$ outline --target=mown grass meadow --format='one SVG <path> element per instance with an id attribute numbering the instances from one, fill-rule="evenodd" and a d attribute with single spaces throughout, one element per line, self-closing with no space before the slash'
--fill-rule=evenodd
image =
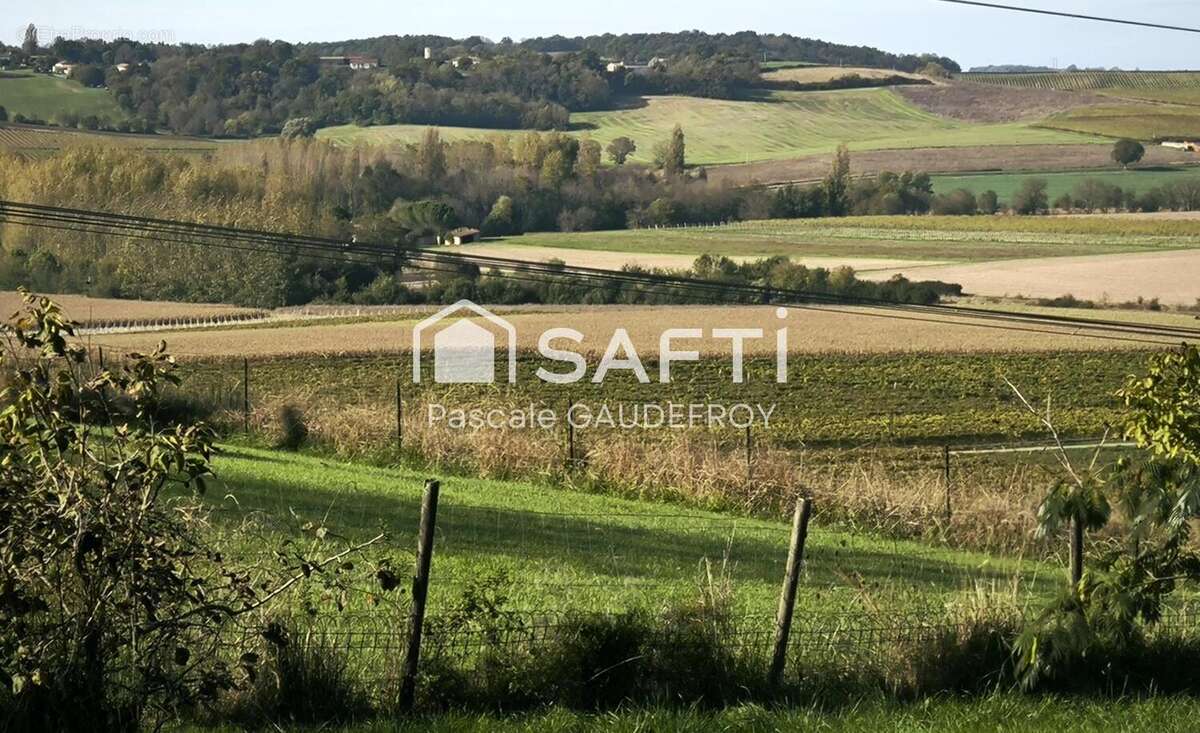
<path id="1" fill-rule="evenodd" d="M 858 150 L 878 149 L 1090 142 L 1093 138 L 1075 133 L 1033 128 L 1020 123 L 976 124 L 954 121 L 921 110 L 888 89 L 829 92 L 773 92 L 738 101 L 666 96 L 632 100 L 624 107 L 606 111 L 574 113 L 571 118 L 577 135 L 588 136 L 603 144 L 623 135 L 632 138 L 639 148 L 631 160 L 642 162 L 652 161 L 654 144 L 667 139 L 676 123 L 682 127 L 687 137 L 687 162 L 696 166 L 780 159 L 831 153 L 843 142 Z M 403 125 L 368 127 L 348 126 L 322 128 L 317 137 L 341 144 L 401 144 L 418 142 L 427 126 Z M 494 130 L 443 127 L 439 130 L 445 139 L 484 139 L 493 135 L 513 134 Z"/>

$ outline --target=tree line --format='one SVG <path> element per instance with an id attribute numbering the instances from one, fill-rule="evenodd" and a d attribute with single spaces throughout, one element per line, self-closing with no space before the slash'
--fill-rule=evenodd
<path id="1" fill-rule="evenodd" d="M 108 88 L 128 118 L 124 120 L 89 119 L 85 127 L 148 132 L 161 129 L 188 135 L 247 137 L 279 133 L 290 118 L 306 117 L 318 127 L 350 123 L 365 125 L 416 123 L 506 129 L 566 130 L 570 112 L 612 108 L 616 96 L 636 94 L 675 94 L 732 99 L 761 84 L 759 61 L 764 55 L 826 63 L 870 65 L 913 71 L 934 62 L 956 70 L 954 61 L 933 55 L 898 56 L 880 51 L 783 36 L 680 33 L 535 39 L 517 44 L 508 39 L 495 43 L 479 37 L 458 40 L 437 36 L 393 36 L 320 44 L 292 44 L 278 41 L 212 46 L 189 44 L 146 44 L 122 39 L 114 41 L 54 39 L 45 55 L 14 48 L 9 64 L 32 64 L 45 72 L 56 59 L 77 65 L 71 77 L 85 86 Z M 380 68 L 357 69 L 321 61 L 321 56 L 367 55 L 380 60 Z M 607 59 L 632 62 L 657 59 L 654 65 L 631 72 L 619 64 L 609 70 Z M 75 127 L 83 121 L 63 119 L 50 121 Z"/>
<path id="2" fill-rule="evenodd" d="M 394 244 L 398 249 L 424 245 L 457 226 L 479 227 L 489 237 L 536 231 L 569 231 L 667 226 L 765 217 L 853 213 L 860 186 L 849 177 L 849 154 L 842 150 L 824 183 L 803 192 L 819 202 L 808 212 L 772 206 L 785 192 L 737 188 L 708 181 L 702 172 L 685 169 L 686 137 L 679 128 L 657 148 L 663 169 L 601 164 L 604 156 L 626 153 L 626 149 L 554 132 L 447 143 L 432 128 L 419 143 L 394 150 L 338 148 L 312 139 L 262 141 L 224 148 L 209 159 L 161 156 L 128 149 L 76 148 L 41 159 L 6 158 L 0 170 L 0 196 L 20 201 L 286 232 L 297 232 L 341 239 Z M 415 297 L 393 277 L 392 263 L 330 262 L 279 252 L 219 251 L 126 238 L 9 226 L 0 229 L 0 288 L 27 284 L 39 289 L 174 300 L 220 301 L 256 306 L 356 300 L 406 302 Z M 895 178 L 915 190 L 928 178 L 906 173 Z M 475 282 L 486 274 L 465 272 L 466 281 Z M 466 288 L 462 280 L 450 290 Z"/>
<path id="3" fill-rule="evenodd" d="M 559 35 L 526 40 L 520 45 L 540 51 L 590 51 L 611 58 L 644 63 L 655 57 L 672 57 L 686 55 L 709 57 L 725 54 L 754 59 L 793 61 L 836 66 L 860 66 L 916 72 L 928 63 L 938 63 L 954 73 L 962 69 L 953 59 L 933 54 L 895 54 L 871 47 L 840 44 L 783 34 L 761 34 L 751 31 L 711 34 L 698 31 L 685 31 L 676 33 L 656 33 L 608 34 L 570 38 Z"/>

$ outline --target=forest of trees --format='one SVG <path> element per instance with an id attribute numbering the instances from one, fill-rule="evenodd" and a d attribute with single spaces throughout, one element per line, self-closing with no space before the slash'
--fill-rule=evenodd
<path id="1" fill-rule="evenodd" d="M 951 59 L 933 54 L 899 55 L 869 47 L 844 45 L 783 34 L 761 34 L 751 31 L 728 34 L 708 34 L 697 30 L 675 33 L 609 34 L 570 38 L 555 36 L 526 40 L 521 45 L 540 51 L 589 51 L 611 58 L 644 63 L 655 57 L 673 57 L 687 55 L 710 57 L 724 54 L 769 61 L 796 61 L 828 65 L 862 66 L 914 72 L 931 62 L 939 63 L 950 71 L 960 71 L 960 65 Z"/>
<path id="2" fill-rule="evenodd" d="M 680 128 L 659 146 L 665 170 L 602 165 L 600 144 L 554 132 L 447 144 L 431 128 L 421 143 L 394 151 L 341 149 L 312 139 L 262 141 L 224 149 L 213 158 L 181 158 L 121 149 L 78 148 L 40 159 L 5 158 L 0 163 L 0 198 L 286 232 L 294 232 L 409 247 L 459 226 L 475 226 L 492 236 L 551 230 L 569 231 L 664 226 L 780 216 L 840 215 L 859 209 L 868 183 L 850 180 L 848 153 L 839 153 L 825 182 L 805 189 L 735 188 L 707 181 L 698 171 L 680 170 L 687 139 Z M 331 263 L 279 254 L 204 251 L 176 245 L 7 226 L 0 233 L 0 288 L 26 282 L 39 289 L 179 300 L 206 300 L 265 306 L 314 301 L 403 302 L 414 296 L 376 264 Z M 895 176 L 912 190 L 926 190 L 928 176 Z M 487 274 L 466 272 L 460 275 L 472 284 Z M 511 297 L 537 300 L 549 296 L 514 293 Z M 902 297 L 928 298 L 928 290 L 916 295 L 906 290 Z"/>

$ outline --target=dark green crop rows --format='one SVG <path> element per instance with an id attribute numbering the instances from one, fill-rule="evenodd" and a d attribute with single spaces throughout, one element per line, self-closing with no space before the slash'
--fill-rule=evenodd
<path id="1" fill-rule="evenodd" d="M 250 396 L 252 405 L 283 399 L 311 405 L 391 405 L 399 378 L 406 405 L 435 399 L 449 407 L 468 408 L 496 404 L 565 407 L 568 401 L 610 406 L 668 402 L 776 405 L 769 436 L 776 445 L 849 444 L 884 440 L 899 443 L 963 443 L 1040 437 L 1043 428 L 1018 402 L 1005 379 L 1042 407 L 1049 396 L 1054 421 L 1064 436 L 1081 438 L 1098 436 L 1120 420 L 1120 405 L 1114 393 L 1128 375 L 1140 372 L 1146 353 L 1115 351 L 1003 354 L 792 355 L 787 384 L 776 384 L 774 358 L 748 358 L 746 383 L 733 385 L 727 358 L 674 365 L 671 384 L 658 384 L 656 364 L 645 363 L 652 382 L 643 385 L 626 372 L 614 372 L 600 385 L 585 379 L 572 385 L 550 385 L 533 375 L 542 362 L 536 355 L 521 355 L 516 385 L 413 385 L 409 356 L 333 357 L 298 357 L 251 361 Z M 231 409 L 241 409 L 242 362 L 225 361 L 187 364 L 184 369 L 189 390 L 218 397 Z"/>

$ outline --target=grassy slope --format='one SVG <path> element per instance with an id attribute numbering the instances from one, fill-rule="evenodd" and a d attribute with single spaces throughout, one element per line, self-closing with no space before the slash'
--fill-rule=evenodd
<path id="1" fill-rule="evenodd" d="M 667 139 L 674 125 L 681 124 L 687 137 L 688 161 L 693 164 L 714 164 L 790 158 L 831 152 L 843 141 L 858 150 L 870 149 L 979 146 L 1003 144 L 1064 143 L 1089 142 L 1090 137 L 1067 132 L 1031 128 L 1021 124 L 978 125 L 950 120 L 917 109 L 887 89 L 832 92 L 775 92 L 755 101 L 732 101 L 679 97 L 650 97 L 643 106 L 609 111 L 573 114 L 572 122 L 587 128 L 572 134 L 587 135 L 603 143 L 619 136 L 629 136 L 638 143 L 637 161 L 651 160 L 655 143 Z M 322 129 L 317 136 L 346 144 L 361 142 L 380 144 L 416 142 L 425 128 L 416 124 L 363 128 L 344 126 Z M 509 132 L 464 128 L 441 128 L 447 139 L 476 139 Z"/>
<path id="2" fill-rule="evenodd" d="M 94 115 L 116 121 L 126 116 L 106 90 L 88 88 L 69 80 L 48 75 L 10 72 L 0 74 L 0 106 L 7 108 L 10 118 L 18 113 L 50 121 L 61 113 L 74 113 L 80 115 Z"/>
<path id="3" fill-rule="evenodd" d="M 1200 222 L 1115 219 L 1070 220 L 1033 217 L 858 217 L 841 219 L 780 220 L 748 222 L 737 226 L 657 230 L 629 230 L 573 233 L 541 233 L 503 239 L 506 244 L 592 250 L 692 255 L 711 254 L 754 256 L 782 255 L 799 256 L 886 257 L 909 259 L 976 261 L 1017 258 L 1100 254 L 1200 247 Z"/>
<path id="4" fill-rule="evenodd" d="M 1125 102 L 1115 104 L 1081 108 L 1060 114 L 1052 115 L 1041 123 L 1045 127 L 1111 137 L 1126 137 L 1143 140 L 1178 138 L 1189 139 L 1200 139 L 1200 110 L 1188 105 L 1154 104 Z"/>
<path id="5" fill-rule="evenodd" d="M 1091 178 L 1141 192 L 1179 180 L 1200 178 L 1200 166 L 1175 169 L 1159 169 L 1063 172 L 1059 173 L 1017 173 L 995 174 L 991 173 L 955 176 L 935 176 L 933 180 L 936 192 L 945 193 L 962 187 L 977 194 L 990 189 L 998 193 L 1002 202 L 1008 202 L 1022 182 L 1029 178 L 1043 178 L 1049 183 L 1049 195 L 1052 200 L 1065 193 L 1071 193 L 1080 182 Z"/>
<path id="6" fill-rule="evenodd" d="M 669 596 L 694 597 L 702 561 L 727 562 L 741 613 L 767 622 L 772 616 L 783 571 L 789 528 L 783 523 L 731 517 L 690 509 L 538 487 L 523 483 L 449 477 L 443 481 L 431 594 L 431 614 L 458 595 L 466 581 L 501 569 L 520 581 L 512 593 L 512 608 L 613 610 L 633 606 L 656 607 Z M 219 522 L 235 523 L 259 511 L 270 518 L 268 532 L 278 537 L 302 535 L 287 528 L 293 512 L 304 520 L 322 520 L 335 532 L 364 539 L 386 530 L 401 568 L 410 564 L 424 474 L 402 469 L 386 469 L 235 447 L 215 462 L 221 485 L 209 491 Z M 801 604 L 805 612 L 848 612 L 860 607 L 861 592 L 847 583 L 844 573 L 858 574 L 871 590 L 871 602 L 915 608 L 969 594 L 972 580 L 1003 582 L 1021 568 L 1032 586 L 1044 591 L 1055 574 L 1049 567 L 979 554 L 935 549 L 912 542 L 887 541 L 821 528 L 810 533 Z"/>

